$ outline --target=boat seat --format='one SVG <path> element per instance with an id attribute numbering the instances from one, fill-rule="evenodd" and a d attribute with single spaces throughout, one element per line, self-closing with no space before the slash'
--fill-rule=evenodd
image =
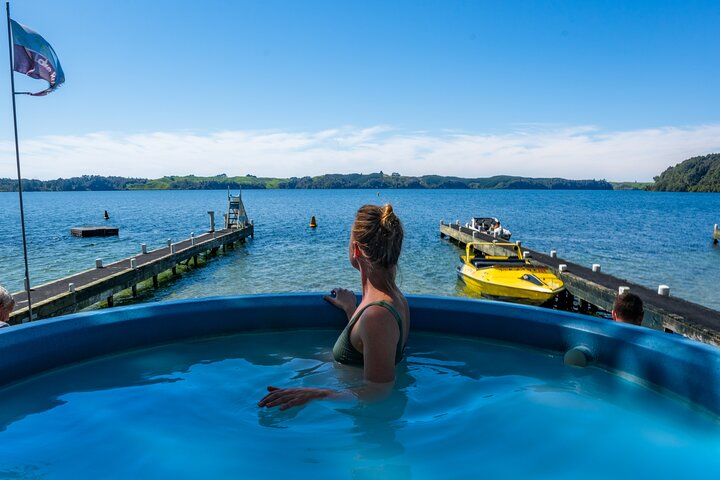
<path id="1" fill-rule="evenodd" d="M 526 265 L 526 261 L 518 258 L 504 259 L 496 259 L 472 258 L 471 261 L 472 265 L 476 267 L 483 267 L 495 265 L 521 266 Z"/>

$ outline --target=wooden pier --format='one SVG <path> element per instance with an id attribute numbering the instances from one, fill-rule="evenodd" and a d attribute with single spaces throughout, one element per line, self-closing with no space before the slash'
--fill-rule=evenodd
<path id="1" fill-rule="evenodd" d="M 601 272 L 599 268 L 588 268 L 551 255 L 534 251 L 522 244 L 522 250 L 529 253 L 531 263 L 551 268 L 564 282 L 568 292 L 582 301 L 610 312 L 620 287 L 628 287 L 631 292 L 641 297 L 644 304 L 645 316 L 642 325 L 657 329 L 680 334 L 705 343 L 720 346 L 720 312 L 676 297 L 658 294 L 658 292 L 623 279 Z M 502 243 L 502 240 L 474 231 L 458 224 L 448 224 L 440 222 L 440 236 L 450 238 L 461 244 L 477 241 Z"/>
<path id="2" fill-rule="evenodd" d="M 219 249 L 254 236 L 254 225 L 246 223 L 194 237 L 150 251 L 143 244 L 138 255 L 105 265 L 98 258 L 95 268 L 35 287 L 31 291 L 33 321 L 76 311 L 105 300 L 112 307 L 114 294 L 130 288 L 136 296 L 138 283 L 152 279 L 154 288 L 158 288 L 158 274 L 170 270 L 174 272 L 179 263 L 193 260 L 197 266 L 197 256 L 206 253 L 215 254 Z M 9 323 L 16 324 L 29 321 L 26 291 L 13 294 L 16 304 Z"/>

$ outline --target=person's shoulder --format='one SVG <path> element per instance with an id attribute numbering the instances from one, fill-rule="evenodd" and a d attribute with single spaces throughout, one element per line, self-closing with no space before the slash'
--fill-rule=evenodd
<path id="1" fill-rule="evenodd" d="M 397 324 L 394 320 L 394 315 L 386 306 L 381 303 L 375 303 L 368 306 L 361 315 L 360 329 L 368 334 L 379 333 L 385 333 L 397 330 Z"/>

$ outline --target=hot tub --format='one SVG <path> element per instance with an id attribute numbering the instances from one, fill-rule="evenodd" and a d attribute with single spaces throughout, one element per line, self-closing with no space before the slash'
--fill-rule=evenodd
<path id="1" fill-rule="evenodd" d="M 79 314 L 2 330 L 0 341 L 4 367 L 0 373 L 0 477 L 79 478 L 256 478 L 280 475 L 325 478 L 514 478 L 701 477 L 720 470 L 720 353 L 715 348 L 667 334 L 590 317 L 527 306 L 463 299 L 410 296 L 412 335 L 392 394 L 373 403 L 359 400 L 318 401 L 285 411 L 256 407 L 267 386 L 314 386 L 347 389 L 362 383 L 360 369 L 334 364 L 330 352 L 335 339 L 347 320 L 316 293 L 215 298 L 142 305 Z M 567 351 L 588 363 L 584 369 L 564 364 Z"/>

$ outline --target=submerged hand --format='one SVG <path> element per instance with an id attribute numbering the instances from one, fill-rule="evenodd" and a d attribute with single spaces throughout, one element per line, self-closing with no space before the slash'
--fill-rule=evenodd
<path id="1" fill-rule="evenodd" d="M 314 388 L 282 388 L 267 386 L 268 393 L 258 404 L 259 407 L 271 407 L 280 406 L 280 410 L 285 410 L 292 407 L 302 405 L 312 400 L 333 396 L 334 392 L 330 390 Z"/>
<path id="2" fill-rule="evenodd" d="M 349 319 L 352 317 L 357 307 L 357 300 L 353 291 L 341 288 L 336 288 L 332 290 L 333 295 L 327 295 L 323 297 L 328 302 L 344 311 Z"/>

